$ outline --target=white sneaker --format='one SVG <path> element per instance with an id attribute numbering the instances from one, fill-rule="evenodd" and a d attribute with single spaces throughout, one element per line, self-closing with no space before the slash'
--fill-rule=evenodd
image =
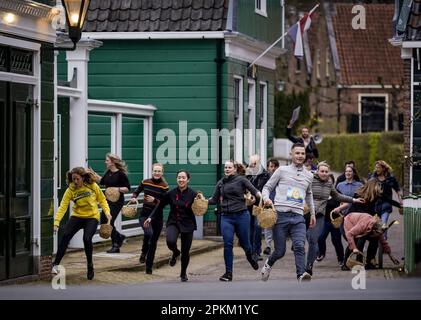
<path id="1" fill-rule="evenodd" d="M 261 270 L 262 281 L 267 281 L 269 277 L 271 270 L 271 268 L 268 263 L 268 259 L 267 259 L 264 265 Z"/>
<path id="2" fill-rule="evenodd" d="M 57 265 L 53 265 L 52 268 L 51 273 L 57 275 L 59 273 L 58 268 L 58 266 Z"/>
<path id="3" fill-rule="evenodd" d="M 298 282 L 306 282 L 311 281 L 311 275 L 309 273 L 305 272 L 298 278 Z"/>

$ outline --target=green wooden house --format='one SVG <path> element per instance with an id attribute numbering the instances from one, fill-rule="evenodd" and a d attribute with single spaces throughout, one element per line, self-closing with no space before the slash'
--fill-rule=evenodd
<path id="1" fill-rule="evenodd" d="M 182 168 L 191 171 L 191 188 L 205 192 L 205 196 L 210 196 L 218 179 L 222 177 L 224 161 L 231 158 L 247 164 L 249 155 L 256 153 L 261 154 L 263 165 L 272 154 L 272 142 L 274 122 L 274 100 L 276 60 L 283 51 L 277 45 L 255 63 L 255 68 L 248 68 L 249 64 L 280 36 L 282 31 L 282 9 L 279 0 L 159 0 L 155 1 L 105 0 L 98 1 L 92 0 L 87 15 L 83 38 L 100 40 L 103 44 L 90 52 L 88 74 L 88 98 L 97 100 L 142 105 L 150 105 L 154 107 L 150 152 L 145 152 L 144 125 L 142 116 L 126 116 L 123 112 L 121 120 L 117 120 L 122 129 L 116 135 L 123 135 L 120 153 L 129 165 L 130 181 L 133 187 L 150 174 L 150 163 L 161 162 L 165 164 L 165 176 L 171 187 L 175 187 L 175 173 Z M 110 108 L 110 113 L 89 111 L 88 136 L 88 163 L 100 172 L 104 170 L 103 160 L 106 152 L 112 149 L 115 116 Z M 204 218 L 205 234 L 216 232 L 215 216 L 210 209 Z M 64 59 L 59 57 L 59 78 L 66 79 L 66 69 Z"/>

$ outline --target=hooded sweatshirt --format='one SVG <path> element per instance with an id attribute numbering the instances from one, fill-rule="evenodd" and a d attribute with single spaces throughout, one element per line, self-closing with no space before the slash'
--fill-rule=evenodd
<path id="1" fill-rule="evenodd" d="M 233 175 L 226 177 L 222 178 L 217 184 L 215 188 L 213 196 L 209 199 L 208 203 L 209 205 L 218 204 L 220 209 L 221 213 L 225 214 L 229 214 L 238 213 L 243 211 L 247 209 L 244 196 L 248 189 L 257 199 L 257 195 L 259 192 L 251 183 L 251 182 L 241 175 Z"/>

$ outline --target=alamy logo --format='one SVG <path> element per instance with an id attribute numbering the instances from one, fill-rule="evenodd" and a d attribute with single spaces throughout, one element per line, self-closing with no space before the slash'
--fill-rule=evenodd
<path id="1" fill-rule="evenodd" d="M 56 290 L 62 290 L 66 289 L 66 272 L 65 267 L 61 265 L 56 265 L 58 266 L 55 266 L 57 273 L 52 279 L 51 284 L 53 289 Z"/>
<path id="2" fill-rule="evenodd" d="M 352 28 L 355 30 L 363 29 L 364 31 L 366 28 L 366 10 L 364 6 L 362 5 L 354 5 L 352 9 L 352 14 L 358 14 L 354 16 L 352 20 Z"/>
<path id="3" fill-rule="evenodd" d="M 359 265 L 352 267 L 352 273 L 357 275 L 355 276 L 354 276 L 351 283 L 352 287 L 354 290 L 358 290 L 360 289 L 365 290 L 366 288 L 366 271 L 364 267 L 364 266 Z"/>

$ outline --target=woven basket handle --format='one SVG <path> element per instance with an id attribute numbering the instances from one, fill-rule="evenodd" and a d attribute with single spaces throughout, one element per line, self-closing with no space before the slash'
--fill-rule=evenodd
<path id="1" fill-rule="evenodd" d="M 334 212 L 333 209 L 330 213 L 330 218 L 332 222 L 335 218 L 333 218 L 333 214 Z M 339 214 L 338 218 L 343 215 L 340 213 Z"/>
<path id="2" fill-rule="evenodd" d="M 205 199 L 205 198 L 202 192 L 198 191 L 200 192 L 197 192 L 197 194 L 195 198 L 198 199 Z"/>
<path id="3" fill-rule="evenodd" d="M 130 203 L 131 205 L 131 200 L 129 200 L 126 205 L 126 207 L 129 207 Z M 136 203 L 136 207 L 137 207 L 139 203 L 137 198 L 135 198 Z"/>

